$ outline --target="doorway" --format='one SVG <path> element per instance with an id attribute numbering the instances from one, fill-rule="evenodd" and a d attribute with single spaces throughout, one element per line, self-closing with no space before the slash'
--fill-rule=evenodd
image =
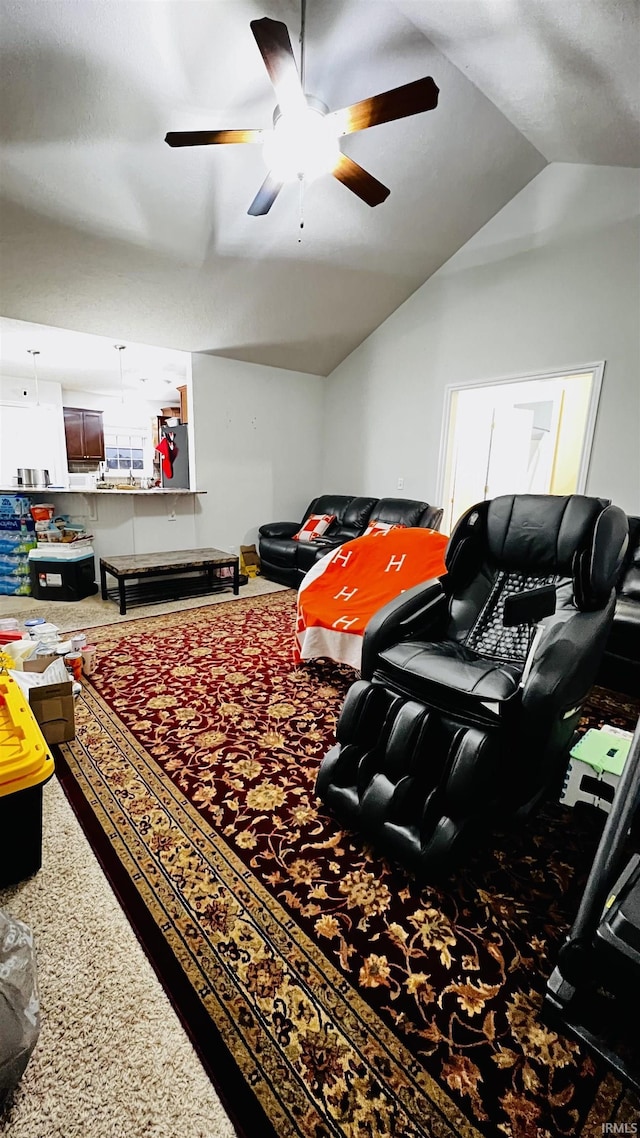
<path id="1" fill-rule="evenodd" d="M 540 493 L 567 494 L 584 492 L 604 364 L 600 363 L 576 370 L 483 383 L 448 387 L 446 395 L 438 499 L 444 506 L 443 531 L 449 533 L 462 513 L 477 502 L 507 493 Z"/>

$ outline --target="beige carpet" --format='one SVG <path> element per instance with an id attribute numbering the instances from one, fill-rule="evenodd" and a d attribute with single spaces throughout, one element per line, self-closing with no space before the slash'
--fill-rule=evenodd
<path id="1" fill-rule="evenodd" d="M 123 622 L 149 616 L 156 616 L 175 611 L 181 611 L 233 600 L 257 596 L 285 588 L 262 577 L 250 578 L 245 586 L 241 586 L 238 598 L 229 590 L 218 593 L 156 604 L 131 607 L 125 616 L 120 616 L 118 604 L 111 600 L 103 601 L 99 594 L 76 602 L 46 601 L 24 596 L 0 596 L 0 618 L 12 617 L 21 622 L 31 618 L 41 616 L 55 624 L 63 631 L 67 632 Z"/>
<path id="2" fill-rule="evenodd" d="M 8 1113 L 0 1122 L 0 1133 L 17 1138 L 233 1138 L 234 1133 L 209 1080 L 115 898 L 55 778 L 44 789 L 44 854 L 42 871 L 27 882 L 0 893 L 0 906 L 30 925 L 35 932 L 42 1013 L 41 1035 Z"/>

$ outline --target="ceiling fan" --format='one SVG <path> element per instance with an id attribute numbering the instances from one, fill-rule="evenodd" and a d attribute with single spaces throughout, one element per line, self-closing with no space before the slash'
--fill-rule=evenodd
<path id="1" fill-rule="evenodd" d="M 278 100 L 273 116 L 273 130 L 258 129 L 169 132 L 164 140 L 171 147 L 244 143 L 262 144 L 264 158 L 269 172 L 248 210 L 251 216 L 267 215 L 285 181 L 309 179 L 321 173 L 330 173 L 372 208 L 388 198 L 390 190 L 353 160 L 341 151 L 338 140 L 342 136 L 433 109 L 437 105 L 439 90 L 432 77 L 422 78 L 332 112 L 318 99 L 304 92 L 304 46 L 305 0 L 302 0 L 301 42 L 301 66 L 299 75 L 286 24 L 266 17 L 251 22 L 250 26 Z"/>

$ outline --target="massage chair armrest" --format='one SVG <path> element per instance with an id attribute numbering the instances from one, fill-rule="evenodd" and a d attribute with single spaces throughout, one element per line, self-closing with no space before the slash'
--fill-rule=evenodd
<path id="1" fill-rule="evenodd" d="M 376 612 L 366 626 L 363 639 L 361 674 L 363 679 L 370 679 L 375 669 L 379 653 L 392 644 L 414 638 L 438 639 L 444 627 L 448 611 L 448 600 L 441 580 L 436 578 L 421 583 L 402 593 Z"/>
<path id="2" fill-rule="evenodd" d="M 291 538 L 300 528 L 302 523 L 298 522 L 272 522 L 259 527 L 259 534 L 261 537 L 274 538 Z"/>
<path id="3" fill-rule="evenodd" d="M 581 612 L 575 609 L 563 608 L 544 624 L 542 632 L 534 646 L 534 655 L 528 666 L 522 697 L 523 708 L 530 713 L 535 712 L 536 707 L 551 698 L 558 707 L 568 709 L 574 704 L 580 704 L 594 683 L 612 620 L 616 594 L 612 592 L 608 604 L 602 609 L 589 612 Z M 576 667 L 575 660 L 580 660 L 580 666 Z"/>

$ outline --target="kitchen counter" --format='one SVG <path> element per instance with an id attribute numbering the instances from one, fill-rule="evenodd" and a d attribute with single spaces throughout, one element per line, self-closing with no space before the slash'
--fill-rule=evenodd
<path id="1" fill-rule="evenodd" d="M 70 488 L 61 488 L 53 486 L 39 488 L 31 487 L 0 487 L 0 494 L 15 494 L 27 496 L 37 494 L 77 494 L 103 497 L 109 495 L 116 495 L 120 497 L 124 495 L 135 495 L 148 497 L 152 496 L 181 495 L 190 495 L 207 494 L 206 490 L 173 489 L 166 487 L 161 487 L 149 489 L 132 488 L 120 489 L 93 489 L 76 487 Z"/>

